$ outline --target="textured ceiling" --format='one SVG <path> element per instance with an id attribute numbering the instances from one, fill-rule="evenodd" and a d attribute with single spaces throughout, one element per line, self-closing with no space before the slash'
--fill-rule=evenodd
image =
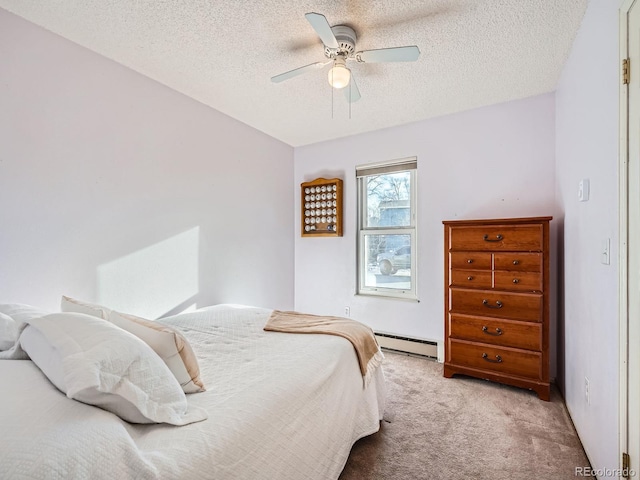
<path id="1" fill-rule="evenodd" d="M 293 146 L 299 146 L 553 91 L 587 6 L 587 0 L 375 0 L 316 1 L 253 0 L 0 0 L 0 7 L 128 67 Z M 385 64 L 349 63 L 363 98 L 350 106 L 340 91 L 333 93 L 327 81 L 328 65 L 323 71 L 313 71 L 278 84 L 271 83 L 270 77 L 311 63 L 325 60 L 322 44 L 303 14 L 310 12 L 323 13 L 331 25 L 347 24 L 358 34 L 357 51 L 416 44 L 422 52 L 417 62 Z"/>

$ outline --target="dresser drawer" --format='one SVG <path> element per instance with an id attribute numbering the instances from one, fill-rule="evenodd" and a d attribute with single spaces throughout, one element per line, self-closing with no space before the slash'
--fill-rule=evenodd
<path id="1" fill-rule="evenodd" d="M 540 273 L 528 272 L 520 272 L 494 271 L 494 283 L 493 285 L 496 290 L 504 290 L 536 292 L 542 292 L 542 277 Z"/>
<path id="2" fill-rule="evenodd" d="M 499 270 L 537 272 L 542 272 L 542 263 L 543 255 L 540 253 L 496 253 L 494 256 L 494 269 Z"/>
<path id="3" fill-rule="evenodd" d="M 450 226 L 450 240 L 449 249 L 455 251 L 468 250 L 491 251 L 539 251 L 543 249 L 543 225 L 528 225 L 515 225 L 465 226 Z"/>
<path id="4" fill-rule="evenodd" d="M 451 313 L 458 313 L 479 316 L 486 316 L 536 322 L 541 321 L 543 303 L 541 294 L 533 294 L 509 292 L 500 292 L 488 290 L 476 290 L 451 287 L 449 293 L 449 309 Z"/>
<path id="5" fill-rule="evenodd" d="M 542 327 L 541 323 L 511 321 L 454 314 L 449 314 L 449 334 L 452 338 L 525 349 L 541 351 Z"/>
<path id="6" fill-rule="evenodd" d="M 449 339 L 448 343 L 449 363 L 484 370 L 534 379 L 541 379 L 541 353 L 518 349 L 504 348 Z"/>
<path id="7" fill-rule="evenodd" d="M 492 267 L 492 257 L 490 253 L 466 252 L 452 252 L 450 255 L 450 267 L 453 269 L 485 269 L 490 270 Z"/>
<path id="8" fill-rule="evenodd" d="M 477 288 L 488 289 L 492 287 L 492 275 L 491 271 L 473 270 L 451 270 L 450 275 L 450 286 L 459 286 L 469 288 Z"/>

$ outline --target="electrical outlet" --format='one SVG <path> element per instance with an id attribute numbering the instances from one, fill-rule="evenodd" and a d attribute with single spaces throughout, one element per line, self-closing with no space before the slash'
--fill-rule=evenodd
<path id="1" fill-rule="evenodd" d="M 588 378 L 586 376 L 585 379 L 585 399 L 587 404 L 590 405 L 590 382 Z"/>
<path id="2" fill-rule="evenodd" d="M 348 317 L 350 316 L 350 308 L 349 306 L 345 306 L 344 311 L 345 316 Z"/>

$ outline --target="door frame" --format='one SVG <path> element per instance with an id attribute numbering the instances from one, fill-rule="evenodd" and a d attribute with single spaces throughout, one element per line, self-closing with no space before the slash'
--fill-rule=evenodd
<path id="1" fill-rule="evenodd" d="M 619 243 L 618 267 L 619 275 L 619 306 L 618 310 L 619 318 L 619 452 L 630 454 L 630 468 L 638 472 L 640 461 L 640 426 L 630 423 L 630 408 L 637 412 L 640 408 L 636 393 L 640 388 L 640 376 L 637 371 L 630 374 L 630 360 L 639 357 L 640 343 L 637 337 L 639 318 L 633 318 L 630 312 L 640 312 L 640 300 L 637 296 L 629 294 L 629 284 L 639 285 L 640 275 L 637 268 L 630 268 L 629 262 L 630 256 L 629 238 L 640 238 L 640 207 L 637 193 L 640 189 L 640 180 L 637 175 L 630 175 L 629 158 L 629 88 L 622 80 L 622 65 L 623 59 L 629 58 L 628 26 L 629 12 L 637 0 L 624 0 L 620 6 L 619 15 L 619 63 L 620 67 L 619 118 Z M 637 248 L 635 242 L 630 248 Z M 635 337 L 630 340 L 630 334 Z M 620 454 L 621 468 L 622 459 Z"/>

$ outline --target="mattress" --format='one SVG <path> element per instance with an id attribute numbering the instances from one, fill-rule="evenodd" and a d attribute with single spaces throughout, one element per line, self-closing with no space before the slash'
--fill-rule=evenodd
<path id="1" fill-rule="evenodd" d="M 142 425 L 129 424 L 111 413 L 70 399 L 56 389 L 30 360 L 0 361 L 0 380 L 3 392 L 0 399 L 0 478 L 60 479 L 110 479 L 114 478 L 161 479 L 193 478 L 212 479 L 337 479 L 355 441 L 378 430 L 384 407 L 384 375 L 381 367 L 376 370 L 370 382 L 364 387 L 355 351 L 350 342 L 338 336 L 315 334 L 292 334 L 262 331 L 272 310 L 234 305 L 219 305 L 161 320 L 183 332 L 196 353 L 207 392 L 187 395 L 189 404 L 206 408 L 208 420 L 179 427 L 164 424 Z"/>

